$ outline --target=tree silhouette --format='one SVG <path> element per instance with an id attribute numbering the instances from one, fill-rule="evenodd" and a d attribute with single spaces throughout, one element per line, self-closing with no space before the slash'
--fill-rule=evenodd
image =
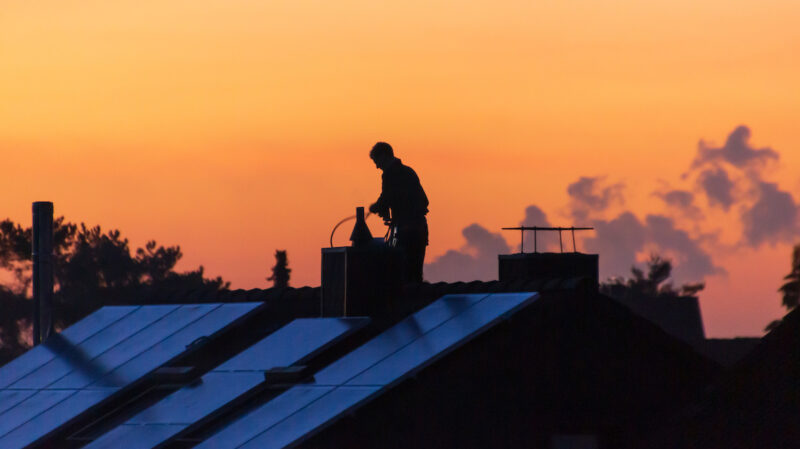
<path id="1" fill-rule="evenodd" d="M 638 298 L 643 297 L 656 297 L 673 298 L 695 296 L 706 287 L 703 282 L 682 284 L 679 288 L 675 288 L 671 282 L 665 282 L 671 277 L 672 261 L 652 253 L 647 263 L 647 276 L 643 271 L 635 266 L 631 268 L 632 277 L 628 279 L 619 278 L 600 284 L 600 291 L 612 297 Z"/>
<path id="2" fill-rule="evenodd" d="M 791 271 L 783 279 L 787 281 L 778 289 L 782 294 L 782 302 L 783 306 L 790 310 L 798 306 L 800 302 L 800 243 L 793 248 L 791 264 Z"/>
<path id="3" fill-rule="evenodd" d="M 791 262 L 791 270 L 784 278 L 785 283 L 777 290 L 782 293 L 782 304 L 789 312 L 800 304 L 800 244 L 796 244 L 793 250 Z M 774 320 L 766 326 L 765 330 L 770 331 L 779 325 L 782 320 Z"/>
<path id="4" fill-rule="evenodd" d="M 132 255 L 129 242 L 118 230 L 104 232 L 99 226 L 89 227 L 66 222 L 63 216 L 54 220 L 53 254 L 54 258 L 54 279 L 53 316 L 55 329 L 62 329 L 104 305 L 150 302 L 157 292 L 182 289 L 214 288 L 221 289 L 230 286 L 221 277 L 206 279 L 202 265 L 193 271 L 178 273 L 174 269 L 182 254 L 179 246 L 164 247 L 151 240 Z M 6 219 L 0 223 L 0 268 L 10 273 L 10 285 L 0 287 L 0 364 L 27 348 L 20 332 L 31 325 L 32 303 L 29 299 L 31 280 L 31 247 L 32 231 Z"/>
<path id="5" fill-rule="evenodd" d="M 275 255 L 276 262 L 275 265 L 272 269 L 272 275 L 266 279 L 269 281 L 273 281 L 273 287 L 288 287 L 291 271 L 288 267 L 287 250 L 276 250 Z"/>
<path id="6" fill-rule="evenodd" d="M 3 310 L 0 314 L 0 365 L 24 352 L 28 347 L 28 343 L 26 342 L 22 333 L 30 328 L 32 324 L 33 304 L 24 296 L 16 293 L 5 287 L 0 286 L 0 306 Z"/>

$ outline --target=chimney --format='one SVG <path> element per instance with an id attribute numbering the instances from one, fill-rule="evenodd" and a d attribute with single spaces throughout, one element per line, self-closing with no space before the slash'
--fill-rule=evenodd
<path id="1" fill-rule="evenodd" d="M 52 202 L 33 202 L 33 211 L 32 262 L 33 263 L 32 284 L 34 307 L 33 332 L 33 344 L 38 345 L 48 337 L 53 327 L 52 312 L 53 284 L 53 216 L 54 207 Z"/>
<path id="2" fill-rule="evenodd" d="M 404 268 L 401 251 L 388 245 L 380 238 L 374 239 L 366 223 L 363 207 L 357 207 L 356 212 L 356 222 L 350 237 L 353 246 L 322 248 L 321 296 L 320 315 L 324 317 L 357 316 L 373 316 L 391 308 L 401 293 Z"/>
<path id="3" fill-rule="evenodd" d="M 520 253 L 498 256 L 500 281 L 514 281 L 518 280 L 531 281 L 541 281 L 545 282 L 557 279 L 564 280 L 582 278 L 589 282 L 593 290 L 598 290 L 599 272 L 599 256 L 595 254 L 586 254 L 577 252 L 575 241 L 575 231 L 583 231 L 592 230 L 592 228 L 532 227 L 516 227 L 514 228 L 502 228 L 506 230 L 520 230 L 522 235 L 520 249 Z M 559 233 L 560 252 L 546 253 L 538 252 L 537 231 L 555 231 Z M 524 252 L 524 235 L 526 231 L 534 231 L 534 253 Z M 563 232 L 570 232 L 572 237 L 572 252 L 564 252 Z"/>

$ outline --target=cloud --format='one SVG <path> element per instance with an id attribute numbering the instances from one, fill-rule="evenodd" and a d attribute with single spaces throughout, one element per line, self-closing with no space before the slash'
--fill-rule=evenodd
<path id="1" fill-rule="evenodd" d="M 746 242 L 755 247 L 763 243 L 775 244 L 781 241 L 791 241 L 798 235 L 798 206 L 791 194 L 785 191 L 780 190 L 775 183 L 759 182 L 757 186 L 758 200 L 750 207 L 745 208 L 742 213 L 741 218 L 744 229 L 744 235 Z"/>
<path id="2" fill-rule="evenodd" d="M 742 233 L 739 238 L 743 245 L 752 247 L 789 241 L 800 235 L 800 206 L 791 193 L 780 189 L 777 184 L 765 180 L 765 168 L 770 162 L 779 160 L 779 154 L 769 147 L 757 148 L 750 143 L 750 129 L 741 125 L 730 133 L 723 147 L 715 147 L 701 141 L 689 171 L 681 179 L 692 177 L 688 182 L 690 189 L 665 187 L 652 194 L 662 199 L 667 208 L 665 214 L 655 213 L 637 215 L 626 209 L 622 183 L 608 184 L 602 176 L 582 176 L 568 186 L 569 204 L 563 215 L 572 219 L 576 225 L 591 225 L 596 231 L 584 239 L 579 249 L 600 255 L 600 277 L 628 276 L 637 259 L 654 252 L 672 259 L 675 283 L 700 281 L 708 276 L 726 273 L 712 258 L 712 250 L 732 248 L 721 246 L 716 234 L 711 236 L 702 233 L 702 229 L 717 228 L 716 223 L 708 224 L 707 207 L 719 208 L 730 218 L 741 222 Z M 497 279 L 497 255 L 510 252 L 509 246 L 500 234 L 491 232 L 476 223 L 462 230 L 466 244 L 458 250 L 451 250 L 425 266 L 426 279 L 433 281 L 481 280 Z M 534 204 L 526 207 L 521 226 L 552 226 L 545 212 Z M 559 246 L 548 243 L 548 235 L 539 236 L 539 249 L 556 250 Z M 615 216 L 610 214 L 611 208 L 618 209 Z"/>
<path id="3" fill-rule="evenodd" d="M 480 280 L 488 281 L 498 278 L 498 254 L 510 254 L 512 250 L 501 234 L 492 232 L 478 224 L 472 224 L 461 230 L 466 242 L 459 250 L 450 250 L 424 266 L 425 279 L 433 282 L 444 281 L 448 282 Z M 519 225 L 547 227 L 552 226 L 544 211 L 536 205 L 530 205 L 525 210 L 525 216 Z M 517 244 L 516 249 L 520 250 Z"/>
<path id="4" fill-rule="evenodd" d="M 728 211 L 734 202 L 733 189 L 734 191 L 734 184 L 725 170 L 721 168 L 716 168 L 712 169 L 707 169 L 701 172 L 698 177 L 698 184 L 707 197 L 710 205 L 714 206 L 718 206 Z"/>
<path id="5" fill-rule="evenodd" d="M 569 185 L 567 191 L 570 197 L 570 205 L 571 213 L 574 219 L 579 222 L 584 222 L 590 218 L 607 209 L 616 202 L 621 203 L 625 202 L 621 193 L 625 186 L 621 183 L 606 186 L 602 186 L 603 177 L 580 177 L 579 180 Z"/>
<path id="6" fill-rule="evenodd" d="M 448 282 L 481 280 L 486 281 L 498 278 L 498 254 L 510 254 L 510 249 L 504 238 L 498 233 L 491 232 L 478 224 L 471 224 L 461 231 L 467 243 L 459 250 L 450 250 L 432 262 L 425 265 L 425 279 L 434 282 L 443 281 Z"/>
<path id="7" fill-rule="evenodd" d="M 645 219 L 647 234 L 647 240 L 659 249 L 660 253 L 672 259 L 674 267 L 673 278 L 682 280 L 699 281 L 710 275 L 725 273 L 724 269 L 715 265 L 710 254 L 700 246 L 699 240 L 691 237 L 687 231 L 677 228 L 671 218 L 661 215 L 648 215 Z"/>
<path id="8" fill-rule="evenodd" d="M 549 221 L 546 215 L 538 206 L 534 205 L 529 205 L 525 210 L 525 217 L 520 224 L 522 226 L 529 226 L 550 227 L 552 226 Z"/>
<path id="9" fill-rule="evenodd" d="M 536 242 L 533 241 L 534 237 L 532 231 L 527 231 L 525 237 L 526 246 L 524 249 L 528 252 L 535 248 L 539 251 L 551 251 L 555 250 L 558 241 L 557 236 L 550 232 L 539 232 L 536 236 Z M 542 209 L 535 205 L 530 205 L 525 210 L 525 218 L 520 222 L 520 226 L 524 226 L 531 227 L 535 226 L 540 227 L 551 227 L 553 226 Z M 522 251 L 521 245 L 516 245 L 515 248 L 518 253 Z"/>
<path id="10" fill-rule="evenodd" d="M 691 191 L 675 189 L 662 193 L 655 192 L 654 194 L 662 199 L 668 207 L 678 210 L 685 216 L 695 220 L 703 218 L 703 213 L 694 203 L 694 195 Z"/>
<path id="11" fill-rule="evenodd" d="M 588 253 L 600 254 L 600 272 L 601 278 L 623 275 L 629 273 L 631 266 L 635 263 L 637 254 L 643 248 L 647 238 L 646 228 L 632 212 L 625 212 L 610 221 L 600 220 L 595 220 L 592 224 L 595 229 L 595 236 L 584 239 L 583 245 Z"/>
<path id="12" fill-rule="evenodd" d="M 779 154 L 775 151 L 768 147 L 757 149 L 751 146 L 749 142 L 751 131 L 747 126 L 738 126 L 729 135 L 724 146 L 717 148 L 711 147 L 705 142 L 701 140 L 698 145 L 698 153 L 696 158 L 692 165 L 692 168 L 697 168 L 707 163 L 714 162 L 726 162 L 740 169 L 753 166 L 762 166 L 771 160 L 779 160 Z"/>
<path id="13" fill-rule="evenodd" d="M 721 207 L 726 212 L 734 208 L 741 213 L 733 219 L 738 219 L 741 223 L 743 231 L 741 238 L 742 244 L 755 248 L 765 243 L 772 244 L 792 241 L 800 232 L 800 225 L 798 221 L 798 205 L 791 193 L 780 189 L 775 183 L 768 182 L 764 177 L 764 167 L 771 161 L 779 161 L 779 153 L 768 147 L 756 148 L 749 143 L 751 134 L 750 129 L 745 126 L 738 126 L 728 137 L 724 147 L 713 148 L 701 141 L 698 147 L 698 153 L 691 169 L 699 172 L 697 182 L 699 189 L 707 198 L 709 205 Z"/>
<path id="14" fill-rule="evenodd" d="M 698 281 L 709 275 L 724 273 L 724 269 L 715 265 L 711 256 L 701 245 L 700 240 L 693 238 L 687 231 L 677 228 L 673 220 L 667 216 L 653 214 L 645 216 L 644 223 L 633 214 L 627 210 L 612 220 L 596 220 L 592 223 L 596 231 L 594 236 L 583 241 L 588 252 L 600 254 L 600 269 L 602 278 L 627 275 L 636 261 L 638 254 L 646 250 L 652 251 L 673 259 L 674 265 L 673 278 L 682 281 Z"/>

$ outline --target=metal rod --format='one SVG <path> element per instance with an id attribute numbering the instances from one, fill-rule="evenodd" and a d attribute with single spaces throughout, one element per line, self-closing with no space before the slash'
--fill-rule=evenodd
<path id="1" fill-rule="evenodd" d="M 533 230 L 546 231 L 571 230 L 573 229 L 577 231 L 590 230 L 594 230 L 594 227 L 535 227 L 537 226 L 531 227 L 521 226 L 519 227 L 504 227 L 500 229 L 505 230 Z"/>
<path id="2" fill-rule="evenodd" d="M 522 230 L 520 231 L 521 235 L 521 253 L 525 254 L 524 253 L 524 230 Z"/>
<path id="3" fill-rule="evenodd" d="M 573 250 L 574 253 L 577 253 L 576 247 L 575 236 L 575 231 L 574 226 L 571 231 L 572 231 Z"/>
<path id="4" fill-rule="evenodd" d="M 37 345 L 47 338 L 53 328 L 52 311 L 53 283 L 53 266 L 52 262 L 53 242 L 53 202 L 33 202 L 33 216 L 32 259 L 33 268 L 32 281 L 34 308 L 33 333 L 33 344 Z"/>
<path id="5" fill-rule="evenodd" d="M 560 249 L 563 254 L 563 240 L 562 231 L 571 231 L 573 244 L 573 252 L 577 252 L 575 235 L 575 231 L 581 231 L 594 230 L 594 227 L 543 227 L 533 226 L 531 227 L 523 226 L 517 227 L 503 227 L 502 230 L 517 230 L 521 231 L 521 252 L 524 253 L 524 231 L 528 231 L 530 230 L 534 231 L 534 252 L 538 254 L 538 238 L 537 231 L 558 231 L 559 233 Z"/>

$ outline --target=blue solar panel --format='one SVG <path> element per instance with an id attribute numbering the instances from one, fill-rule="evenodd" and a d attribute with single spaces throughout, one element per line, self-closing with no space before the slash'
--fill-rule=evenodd
<path id="1" fill-rule="evenodd" d="M 315 431 L 318 427 L 350 409 L 355 405 L 378 393 L 380 389 L 379 387 L 359 387 L 341 386 L 333 389 L 319 399 L 312 402 L 287 416 L 283 420 L 239 447 L 243 449 L 256 449 L 283 448 L 297 441 L 302 437 Z"/>
<path id="2" fill-rule="evenodd" d="M 41 395 L 56 392 L 70 394 L 67 398 L 51 406 L 33 418 L 28 420 L 0 438 L 0 447 L 7 448 L 15 448 L 27 446 L 73 418 L 79 413 L 88 409 L 115 393 L 118 389 L 86 389 L 82 390 L 42 390 L 30 399 L 35 402 Z"/>
<path id="3" fill-rule="evenodd" d="M 534 293 L 467 295 L 450 295 L 442 298 L 398 324 L 316 374 L 314 383 L 297 386 L 242 417 L 201 444 L 197 448 L 211 449 L 284 447 L 304 440 L 348 411 L 379 395 L 396 383 L 422 369 L 503 319 L 531 303 L 539 296 Z"/>
<path id="4" fill-rule="evenodd" d="M 319 318 L 315 319 L 298 319 L 288 324 L 202 377 L 200 382 L 182 388 L 132 418 L 127 422 L 94 441 L 88 448 L 117 448 L 120 441 L 126 441 L 125 448 L 150 448 L 163 443 L 188 427 L 208 417 L 232 401 L 236 400 L 264 383 L 264 370 L 297 364 L 309 359 L 331 344 L 361 327 L 370 320 L 363 318 Z M 131 438 L 124 437 L 132 434 Z"/>
<path id="5" fill-rule="evenodd" d="M 217 449 L 238 448 L 247 443 L 266 429 L 270 428 L 283 421 L 288 416 L 302 409 L 335 389 L 334 387 L 314 386 L 296 386 L 258 408 L 244 415 L 219 432 L 198 446 L 207 449 Z"/>
<path id="6" fill-rule="evenodd" d="M 52 335 L 47 341 L 0 369 L 0 378 L 6 382 L 6 387 L 0 390 L 0 448 L 23 447 L 48 434 L 109 397 L 125 386 L 184 352 L 185 346 L 200 337 L 211 335 L 260 305 L 260 303 L 237 304 L 215 304 L 172 306 L 139 306 L 105 307 L 59 334 Z M 138 370 L 117 375 L 119 368 L 146 354 L 148 362 L 137 365 Z"/>
<path id="7" fill-rule="evenodd" d="M 99 368 L 93 371 L 83 370 L 75 370 L 51 385 L 50 388 L 82 388 L 97 382 L 104 376 L 128 361 L 134 356 L 156 345 L 161 345 L 165 339 L 175 334 L 178 329 L 187 332 L 189 326 L 194 325 L 196 321 L 204 320 L 215 320 L 223 309 L 214 304 L 203 304 L 201 305 L 189 305 L 178 307 L 163 315 L 158 319 L 150 322 L 128 338 L 94 359 L 93 364 Z M 106 386 L 120 386 L 128 382 L 116 380 L 112 382 L 106 382 Z M 223 319 L 219 322 L 229 322 L 230 320 Z M 225 310 L 233 311 L 226 307 Z"/>
<path id="8" fill-rule="evenodd" d="M 45 388 L 73 372 L 81 373 L 96 378 L 106 373 L 103 369 L 107 366 L 99 361 L 98 357 L 131 337 L 135 340 L 136 334 L 161 318 L 176 310 L 178 306 L 153 306 L 140 308 L 128 315 L 125 319 L 117 321 L 74 347 L 68 347 L 65 343 L 60 351 L 59 356 L 46 363 L 16 382 L 10 385 L 9 388 L 32 388 L 36 389 Z M 55 336 L 55 340 L 61 337 Z"/>
<path id="9" fill-rule="evenodd" d="M 138 306 L 121 306 L 117 307 L 104 307 L 76 323 L 60 333 L 60 336 L 72 346 L 77 346 L 115 322 L 138 309 Z M 46 363 L 58 357 L 60 345 L 53 346 L 53 340 L 48 340 L 21 355 L 0 368 L 0 388 L 4 388 L 32 372 Z"/>

